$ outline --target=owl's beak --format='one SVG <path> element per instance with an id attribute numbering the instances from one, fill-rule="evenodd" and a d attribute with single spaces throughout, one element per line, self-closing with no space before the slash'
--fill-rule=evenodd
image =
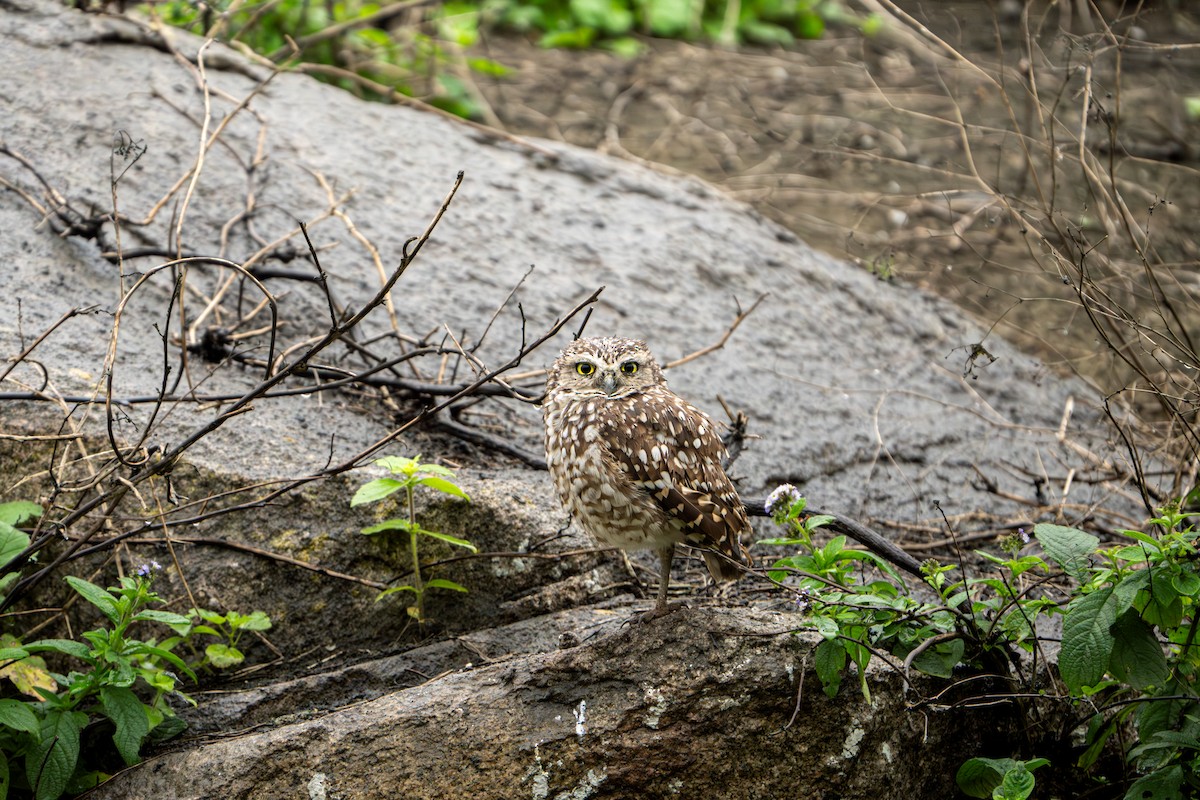
<path id="1" fill-rule="evenodd" d="M 614 393 L 619 384 L 618 378 L 615 372 L 609 371 L 604 371 L 600 378 L 600 384 L 606 393 L 610 395 Z"/>

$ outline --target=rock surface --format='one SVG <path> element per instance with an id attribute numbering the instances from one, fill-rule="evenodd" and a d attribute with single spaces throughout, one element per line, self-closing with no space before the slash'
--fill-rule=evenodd
<path id="1" fill-rule="evenodd" d="M 1010 733 L 997 717 L 970 730 L 961 716 L 928 718 L 904 710 L 906 694 L 896 672 L 873 670 L 870 678 L 875 704 L 828 699 L 812 682 L 800 685 L 815 641 L 791 635 L 789 615 L 747 611 L 725 617 L 701 609 L 679 612 L 664 623 L 622 627 L 616 619 L 595 626 L 593 613 L 582 611 L 569 622 L 591 632 L 585 643 L 546 653 L 484 665 L 437 678 L 420 687 L 263 730 L 249 730 L 198 749 L 164 754 L 106 784 L 89 797 L 114 799 L 134 797 L 215 798 L 376 797 L 509 799 L 672 797 L 772 798 L 798 796 L 823 800 L 892 797 L 945 797 L 953 791 L 953 764 Z"/>
<path id="2" fill-rule="evenodd" d="M 63 203 L 80 212 L 113 209 L 112 177 L 121 214 L 148 223 L 122 225 L 122 247 L 192 252 L 244 261 L 306 220 L 337 299 L 356 309 L 379 287 L 378 273 L 357 232 L 377 246 L 384 265 L 398 263 L 406 239 L 423 231 L 461 169 L 466 181 L 436 233 L 394 292 L 398 327 L 406 332 L 479 330 L 519 284 L 480 351 L 484 363 L 498 364 L 598 287 L 606 287 L 587 332 L 644 337 L 666 362 L 717 340 L 742 304 L 767 296 L 722 349 L 669 372 L 672 388 L 720 417 L 717 395 L 749 414 L 754 440 L 736 465 L 743 490 L 754 495 L 789 479 L 824 509 L 939 528 L 934 499 L 949 513 L 1024 514 L 1044 467 L 1054 482 L 1083 457 L 1055 436 L 1065 405 L 1086 392 L 990 337 L 985 346 L 1000 359 L 963 378 L 968 348 L 987 332 L 942 301 L 828 259 L 709 187 L 561 145 L 512 140 L 416 109 L 370 104 L 299 75 L 270 75 L 220 46 L 204 49 L 201 75 L 194 38 L 35 0 L 0 0 L 0 175 L 11 187 L 0 192 L 0 290 L 21 309 L 0 318 L 0 356 L 12 358 L 71 308 L 96 307 L 57 328 L 0 388 L 74 398 L 103 392 L 103 366 L 122 293 L 165 257 L 129 257 L 120 268 L 101 255 L 116 239 L 110 222 L 97 239 L 58 236 L 43 216 Z M 375 666 L 368 659 L 410 635 L 396 606 L 375 606 L 377 587 L 403 570 L 394 546 L 358 535 L 370 513 L 345 509 L 355 480 L 318 481 L 269 505 L 175 530 L 184 574 L 202 606 L 268 610 L 276 624 L 270 638 L 284 660 L 317 677 L 250 690 L 194 715 L 198 732 L 263 725 L 235 738 L 195 742 L 121 775 L 96 797 L 603 797 L 607 796 L 876 797 L 946 795 L 956 763 L 972 753 L 982 727 L 963 715 L 926 722 L 903 711 L 905 695 L 891 671 L 871 675 L 876 705 L 868 707 L 850 690 L 826 700 L 805 661 L 812 643 L 787 633 L 798 621 L 769 612 L 701 605 L 651 626 L 619 628 L 631 608 L 598 606 L 634 584 L 615 558 L 599 556 L 574 534 L 555 537 L 562 520 L 544 473 L 468 462 L 462 475 L 473 506 L 432 505 L 440 527 L 494 553 L 452 573 L 472 593 L 438 601 L 430 613 L 453 638 Z M 288 476 L 312 474 L 388 435 L 393 414 L 347 394 L 263 400 L 198 443 L 170 487 L 185 500 Z M 112 384 L 118 398 L 155 394 L 161 386 L 171 284 L 165 271 L 147 280 L 122 311 Z M 115 436 L 166 448 L 212 421 L 214 405 L 178 404 L 151 422 L 148 405 L 121 407 Z M 104 415 L 93 406 L 3 400 L 2 432 L 58 432 L 66 414 L 99 442 L 105 438 Z M 279 299 L 282 350 L 321 334 L 328 325 L 327 303 L 313 283 L 266 282 Z M 174 363 L 170 379 L 208 394 L 238 396 L 259 380 L 250 368 Z M 35 445 L 8 451 L 1 500 L 45 484 L 17 482 L 59 457 Z M 532 452 L 540 447 L 536 409 L 492 401 L 491 423 Z M 462 462 L 480 453 L 430 433 L 413 433 L 387 451 Z M 229 272 L 195 265 L 182 295 L 191 322 L 217 293 Z M 1111 452 L 1080 402 L 1064 433 L 1102 458 Z M 212 545 L 214 539 L 376 581 L 365 585 Z M 260 298 L 247 286 L 219 302 L 209 317 L 230 325 Z M 1108 500 L 1100 484 L 1075 483 L 1069 501 L 1089 513 Z M 118 520 L 138 553 L 163 553 L 135 516 Z M 203 138 L 225 123 L 192 187 L 187 176 Z M 524 366 L 544 367 L 571 335 L 564 330 Z M 124 137 L 147 148 L 132 166 L 112 145 Z M 173 569 L 161 587 L 181 609 L 187 601 Z M 334 214 L 318 176 L 330 184 L 355 230 Z M 363 337 L 391 330 L 383 312 L 369 319 Z M 787 726 L 805 672 L 809 678 L 795 725 Z M 574 710 L 587 703 L 587 732 L 577 734 Z M 316 708 L 313 719 L 279 719 Z M 267 352 L 262 335 L 245 345 Z"/>

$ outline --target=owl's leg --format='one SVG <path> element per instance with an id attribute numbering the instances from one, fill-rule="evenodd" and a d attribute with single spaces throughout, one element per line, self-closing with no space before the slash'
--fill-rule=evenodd
<path id="1" fill-rule="evenodd" d="M 671 570 L 675 546 L 673 543 L 658 550 L 660 561 L 660 584 L 655 607 L 642 616 L 642 621 L 649 621 L 669 613 L 677 608 L 670 605 L 667 601 Z"/>

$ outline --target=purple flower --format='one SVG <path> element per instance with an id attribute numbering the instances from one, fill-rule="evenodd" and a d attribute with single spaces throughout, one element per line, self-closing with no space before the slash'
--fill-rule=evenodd
<path id="1" fill-rule="evenodd" d="M 140 577 L 150 577 L 153 573 L 161 570 L 162 568 L 158 561 L 152 560 L 150 562 L 139 565 L 135 573 Z"/>
<path id="2" fill-rule="evenodd" d="M 790 484 L 782 484 L 773 490 L 765 502 L 765 510 L 769 515 L 774 516 L 778 513 L 785 512 L 798 500 L 802 497 L 800 491 L 794 486 Z"/>

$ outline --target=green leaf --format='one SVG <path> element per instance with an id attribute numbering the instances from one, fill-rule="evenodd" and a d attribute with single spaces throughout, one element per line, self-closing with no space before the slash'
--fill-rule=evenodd
<path id="1" fill-rule="evenodd" d="M 28 547 L 30 540 L 28 535 L 5 522 L 0 522 L 0 567 L 5 566 Z"/>
<path id="2" fill-rule="evenodd" d="M 129 648 L 131 653 L 148 655 L 166 661 L 182 672 L 194 681 L 195 679 L 195 673 L 175 654 L 167 650 L 142 642 L 141 641 Z"/>
<path id="3" fill-rule="evenodd" d="M 1172 580 L 1175 590 L 1182 596 L 1194 597 L 1200 594 L 1200 576 L 1196 572 L 1189 571 L 1185 572 L 1181 572 L 1173 576 Z"/>
<path id="4" fill-rule="evenodd" d="M 630 36 L 626 36 L 604 42 L 602 46 L 606 49 L 623 58 L 631 59 L 641 54 L 645 48 L 642 42 Z"/>
<path id="5" fill-rule="evenodd" d="M 643 10 L 646 26 L 651 34 L 657 36 L 665 38 L 685 38 L 681 36 L 686 32 L 692 20 L 692 3 L 687 0 L 646 0 Z"/>
<path id="6" fill-rule="evenodd" d="M 1125 800 L 1177 800 L 1184 797 L 1185 778 L 1182 765 L 1177 764 L 1157 770 L 1140 778 L 1130 786 L 1125 795 Z"/>
<path id="7" fill-rule="evenodd" d="M 912 666 L 921 672 L 935 677 L 948 678 L 952 677 L 953 670 L 961 661 L 966 648 L 963 639 L 953 639 L 926 649 L 913 660 Z"/>
<path id="8" fill-rule="evenodd" d="M 404 488 L 407 483 L 391 478 L 380 478 L 369 482 L 360 487 L 355 493 L 350 502 L 351 507 L 379 501 Z"/>
<path id="9" fill-rule="evenodd" d="M 1025 764 L 1019 762 L 1016 766 L 1005 773 L 1000 785 L 993 792 L 992 797 L 996 800 L 1026 800 L 1032 793 L 1035 786 L 1035 778 L 1026 768 Z"/>
<path id="10" fill-rule="evenodd" d="M 1090 564 L 1090 557 L 1097 549 L 1099 541 L 1096 537 L 1075 528 L 1045 523 L 1041 523 L 1034 526 L 1034 534 L 1049 557 L 1053 560 L 1071 577 L 1080 583 L 1084 582 L 1086 571 Z"/>
<path id="11" fill-rule="evenodd" d="M 194 616 L 210 624 L 219 626 L 224 624 L 227 620 L 225 615 L 206 609 L 201 609 L 193 608 L 188 611 L 189 616 Z"/>
<path id="12" fill-rule="evenodd" d="M 737 26 L 739 33 L 746 41 L 758 44 L 774 44 L 785 46 L 793 44 L 796 39 L 789 30 L 777 24 L 755 19 L 747 19 Z"/>
<path id="13" fill-rule="evenodd" d="M 568 30 L 548 32 L 539 39 L 538 46 L 545 48 L 585 48 L 590 46 L 596 35 L 595 29 L 586 27 L 578 27 Z"/>
<path id="14" fill-rule="evenodd" d="M 134 619 L 140 621 L 152 621 L 164 624 L 180 635 L 186 635 L 192 628 L 192 620 L 188 617 L 175 613 L 151 609 L 146 609 L 135 615 Z"/>
<path id="15" fill-rule="evenodd" d="M 244 661 L 244 655 L 236 648 L 224 644 L 216 643 L 210 645 L 205 648 L 205 654 L 211 664 L 218 669 L 222 669 L 236 666 Z"/>
<path id="16" fill-rule="evenodd" d="M 67 576 L 66 580 L 70 586 L 86 600 L 100 610 L 109 620 L 115 624 L 119 622 L 120 616 L 117 605 L 117 599 L 104 589 L 76 576 Z"/>
<path id="17" fill-rule="evenodd" d="M 472 552 L 478 552 L 477 547 L 468 541 L 443 533 L 422 528 L 418 528 L 418 532 L 426 536 L 446 542 L 456 546 L 470 550 Z"/>
<path id="18" fill-rule="evenodd" d="M 272 625 L 270 617 L 264 612 L 260 610 L 252 612 L 249 616 L 240 616 L 237 622 L 233 624 L 235 630 L 263 631 L 271 629 Z"/>
<path id="19" fill-rule="evenodd" d="M 142 703 L 130 689 L 106 686 L 101 688 L 99 697 L 102 711 L 115 725 L 113 740 L 126 765 L 132 765 L 138 762 L 140 749 L 150 729 L 149 721 Z"/>
<path id="20" fill-rule="evenodd" d="M 1107 668 L 1114 641 L 1110 630 L 1116 619 L 1111 587 L 1106 587 L 1073 600 L 1067 608 L 1062 634 L 1062 644 L 1059 657 L 1060 675 L 1073 695 L 1081 693 L 1084 687 L 1096 685 L 1102 678 Z"/>
<path id="21" fill-rule="evenodd" d="M 426 581 L 425 585 L 425 589 L 438 588 L 442 588 L 464 593 L 468 593 L 468 589 L 457 583 L 446 579 L 437 578 Z"/>
<path id="22" fill-rule="evenodd" d="M 0 662 L 24 658 L 30 655 L 28 651 L 20 647 L 4 647 L 0 649 Z"/>
<path id="23" fill-rule="evenodd" d="M 847 653 L 839 640 L 827 640 L 821 642 L 814 652 L 814 666 L 825 693 L 831 698 L 836 697 L 842 678 L 842 672 L 847 664 Z"/>
<path id="24" fill-rule="evenodd" d="M 10 526 L 18 526 L 31 519 L 39 517 L 44 513 L 41 505 L 27 501 L 13 501 L 0 504 L 0 523 L 4 523 Z"/>
<path id="25" fill-rule="evenodd" d="M 419 464 L 419 456 L 415 459 L 398 456 L 388 456 L 376 460 L 374 463 L 378 466 L 384 467 L 394 474 L 411 475 L 415 472 Z"/>
<path id="26" fill-rule="evenodd" d="M 494 77 L 504 77 L 510 74 L 512 70 L 504 64 L 489 59 L 478 57 L 470 57 L 466 59 L 468 65 L 473 72 Z"/>
<path id="27" fill-rule="evenodd" d="M 412 585 L 401 585 L 403 586 L 391 587 L 382 591 L 376 596 L 376 602 L 392 594 L 404 591 L 410 591 L 416 594 L 419 594 L 418 590 Z"/>
<path id="28" fill-rule="evenodd" d="M 407 532 L 413 530 L 416 526 L 407 520 L 398 518 L 392 518 L 368 527 L 361 529 L 361 533 L 369 535 L 388 530 L 401 530 Z"/>
<path id="29" fill-rule="evenodd" d="M 11 777 L 7 753 L 0 753 L 0 800 L 7 800 L 8 795 L 11 787 Z"/>
<path id="30" fill-rule="evenodd" d="M 38 800 L 57 800 L 64 792 L 77 764 L 80 750 L 80 733 L 89 720 L 85 713 L 52 709 L 47 714 L 40 725 L 41 741 L 26 753 L 25 769 L 30 785 L 35 787 L 34 797 Z"/>
<path id="31" fill-rule="evenodd" d="M 418 483 L 443 493 L 459 497 L 465 500 L 469 500 L 468 495 L 459 487 L 450 481 L 440 477 L 431 476 L 418 479 Z"/>
<path id="32" fill-rule="evenodd" d="M 1170 670 L 1163 650 L 1157 639 L 1151 626 L 1141 619 L 1137 613 L 1132 610 L 1121 615 L 1112 629 L 1114 644 L 1109 659 L 1109 671 L 1114 677 L 1140 691 L 1145 691 L 1163 686 L 1169 678 Z"/>
<path id="33" fill-rule="evenodd" d="M 1181 597 L 1177 593 L 1170 575 L 1161 570 L 1155 570 L 1151 582 L 1150 595 L 1141 615 L 1145 621 L 1164 630 L 1178 627 L 1182 622 L 1183 609 Z"/>
<path id="34" fill-rule="evenodd" d="M 835 639 L 840 631 L 840 628 L 835 620 L 824 616 L 815 616 L 813 619 L 814 628 L 827 640 Z"/>
<path id="35" fill-rule="evenodd" d="M 32 733 L 38 732 L 39 727 L 39 719 L 28 703 L 13 699 L 0 699 L 0 724 L 11 729 Z"/>
<path id="36" fill-rule="evenodd" d="M 956 784 L 968 796 L 978 798 L 988 798 L 992 796 L 992 791 L 1000 785 L 1004 775 L 1019 763 L 1011 759 L 972 758 L 962 764 L 956 774 Z"/>
<path id="37" fill-rule="evenodd" d="M 87 660 L 91 659 L 91 649 L 85 644 L 76 640 L 54 639 L 43 639 L 24 645 L 24 649 L 31 653 L 45 652 L 49 651 L 56 652 Z"/>

